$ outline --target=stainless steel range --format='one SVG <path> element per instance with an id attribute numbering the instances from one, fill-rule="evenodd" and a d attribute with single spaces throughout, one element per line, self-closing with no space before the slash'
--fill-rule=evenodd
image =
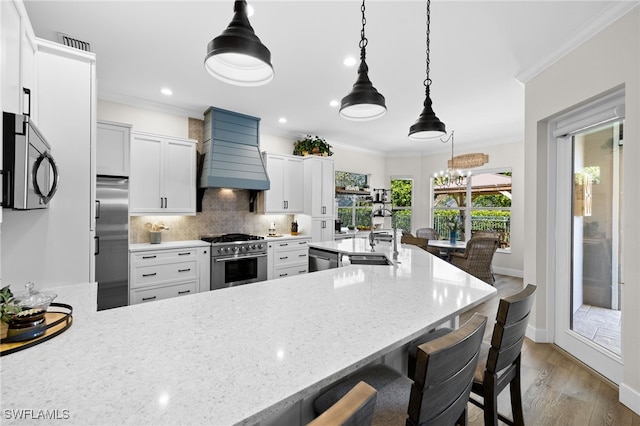
<path id="1" fill-rule="evenodd" d="M 227 234 L 223 235 L 210 235 L 200 236 L 201 240 L 212 243 L 211 274 L 211 290 L 218 289 L 262 281 L 267 279 L 267 244 L 263 241 L 265 237 L 243 234 Z"/>

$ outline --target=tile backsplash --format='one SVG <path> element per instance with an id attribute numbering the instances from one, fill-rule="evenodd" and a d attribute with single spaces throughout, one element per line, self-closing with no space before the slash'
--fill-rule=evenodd
<path id="1" fill-rule="evenodd" d="M 162 241 L 198 240 L 201 235 L 208 234 L 243 233 L 259 235 L 267 235 L 270 222 L 275 222 L 277 233 L 289 233 L 291 223 L 294 219 L 293 215 L 266 215 L 249 211 L 250 199 L 250 192 L 246 190 L 234 190 L 218 188 L 208 188 L 204 194 L 202 210 L 194 216 L 130 216 L 130 243 L 145 243 L 149 242 L 148 228 L 144 227 L 146 223 L 163 222 L 169 229 L 162 232 Z"/>

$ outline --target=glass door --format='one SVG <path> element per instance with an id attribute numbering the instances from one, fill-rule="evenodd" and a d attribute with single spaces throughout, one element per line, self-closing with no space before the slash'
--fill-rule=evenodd
<path id="1" fill-rule="evenodd" d="M 616 383 L 620 383 L 622 374 L 621 337 L 620 271 L 622 226 L 621 219 L 622 187 L 623 121 L 613 123 L 576 133 L 568 137 L 558 139 L 557 245 L 556 312 L 556 344 Z"/>

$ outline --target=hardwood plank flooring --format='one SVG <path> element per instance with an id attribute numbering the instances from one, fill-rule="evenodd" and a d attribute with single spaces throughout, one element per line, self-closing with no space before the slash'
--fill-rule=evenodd
<path id="1" fill-rule="evenodd" d="M 618 391 L 615 386 L 592 370 L 553 344 L 535 343 L 526 338 L 522 352 L 522 396 L 525 421 L 528 425 L 613 425 L 640 426 L 640 417 L 618 401 Z M 489 317 L 484 341 L 489 341 L 493 330 L 499 299 L 519 292 L 523 287 L 523 279 L 506 276 L 496 275 L 497 296 L 460 317 L 460 323 L 464 323 L 474 312 L 479 312 Z M 469 426 L 484 426 L 482 410 L 469 403 Z M 506 388 L 499 397 L 499 411 L 507 417 L 511 417 L 509 392 Z"/>

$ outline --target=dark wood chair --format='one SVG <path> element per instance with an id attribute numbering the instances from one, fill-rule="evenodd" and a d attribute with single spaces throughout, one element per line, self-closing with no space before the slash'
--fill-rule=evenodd
<path id="1" fill-rule="evenodd" d="M 484 409 L 485 425 L 498 425 L 498 419 L 510 425 L 524 426 L 524 418 L 522 405 L 520 368 L 521 360 L 521 350 L 536 289 L 535 285 L 529 284 L 524 290 L 512 296 L 500 300 L 494 328 L 490 346 L 484 346 L 481 352 L 480 358 L 473 382 L 472 393 L 484 398 L 482 403 L 471 396 L 470 402 Z M 497 397 L 507 385 L 510 385 L 510 392 L 513 421 L 498 413 L 497 404 Z"/>
<path id="2" fill-rule="evenodd" d="M 472 393 L 483 397 L 483 402 L 477 401 L 473 396 L 468 400 L 484 410 L 485 425 L 497 425 L 497 419 L 511 425 L 524 425 L 520 383 L 520 354 L 534 297 L 536 286 L 529 284 L 524 290 L 512 296 L 500 300 L 491 342 L 491 345 L 483 344 L 481 348 L 479 360 L 474 376 L 472 388 Z M 410 345 L 409 350 L 408 371 L 410 375 L 415 371 L 417 363 L 417 349 L 423 342 L 431 340 L 447 333 L 450 329 L 445 328 L 435 330 Z M 497 398 L 500 392 L 510 383 L 511 404 L 514 422 L 497 413 Z"/>
<path id="3" fill-rule="evenodd" d="M 428 252 L 442 258 L 440 251 L 437 248 L 428 246 L 428 240 L 437 240 L 438 236 L 437 232 L 431 228 L 421 228 L 416 231 L 416 237 L 409 233 L 403 233 L 401 240 L 401 243 L 404 243 L 416 245 L 422 248 Z M 434 232 L 427 232 L 424 230 L 431 230 Z"/>
<path id="4" fill-rule="evenodd" d="M 467 243 L 464 253 L 452 252 L 450 255 L 450 262 L 454 265 L 468 273 L 492 285 L 495 281 L 492 270 L 492 259 L 499 245 L 499 241 L 497 236 L 478 236 L 470 239 Z"/>
<path id="5" fill-rule="evenodd" d="M 473 378 L 479 356 L 479 351 L 487 321 L 486 317 L 476 313 L 471 319 L 458 329 L 429 342 L 420 345 L 417 349 L 416 367 L 413 381 L 389 367 L 379 364 L 361 370 L 330 388 L 315 399 L 313 406 L 316 413 L 321 415 L 340 399 L 357 382 L 364 381 L 372 385 L 378 392 L 372 425 L 388 426 L 395 425 L 451 425 L 456 424 L 467 425 L 467 406 Z"/>
<path id="6" fill-rule="evenodd" d="M 348 393 L 327 410 L 318 417 L 308 424 L 308 426 L 367 426 L 371 425 L 373 416 L 377 392 L 374 388 L 362 381 L 355 385 Z"/>

